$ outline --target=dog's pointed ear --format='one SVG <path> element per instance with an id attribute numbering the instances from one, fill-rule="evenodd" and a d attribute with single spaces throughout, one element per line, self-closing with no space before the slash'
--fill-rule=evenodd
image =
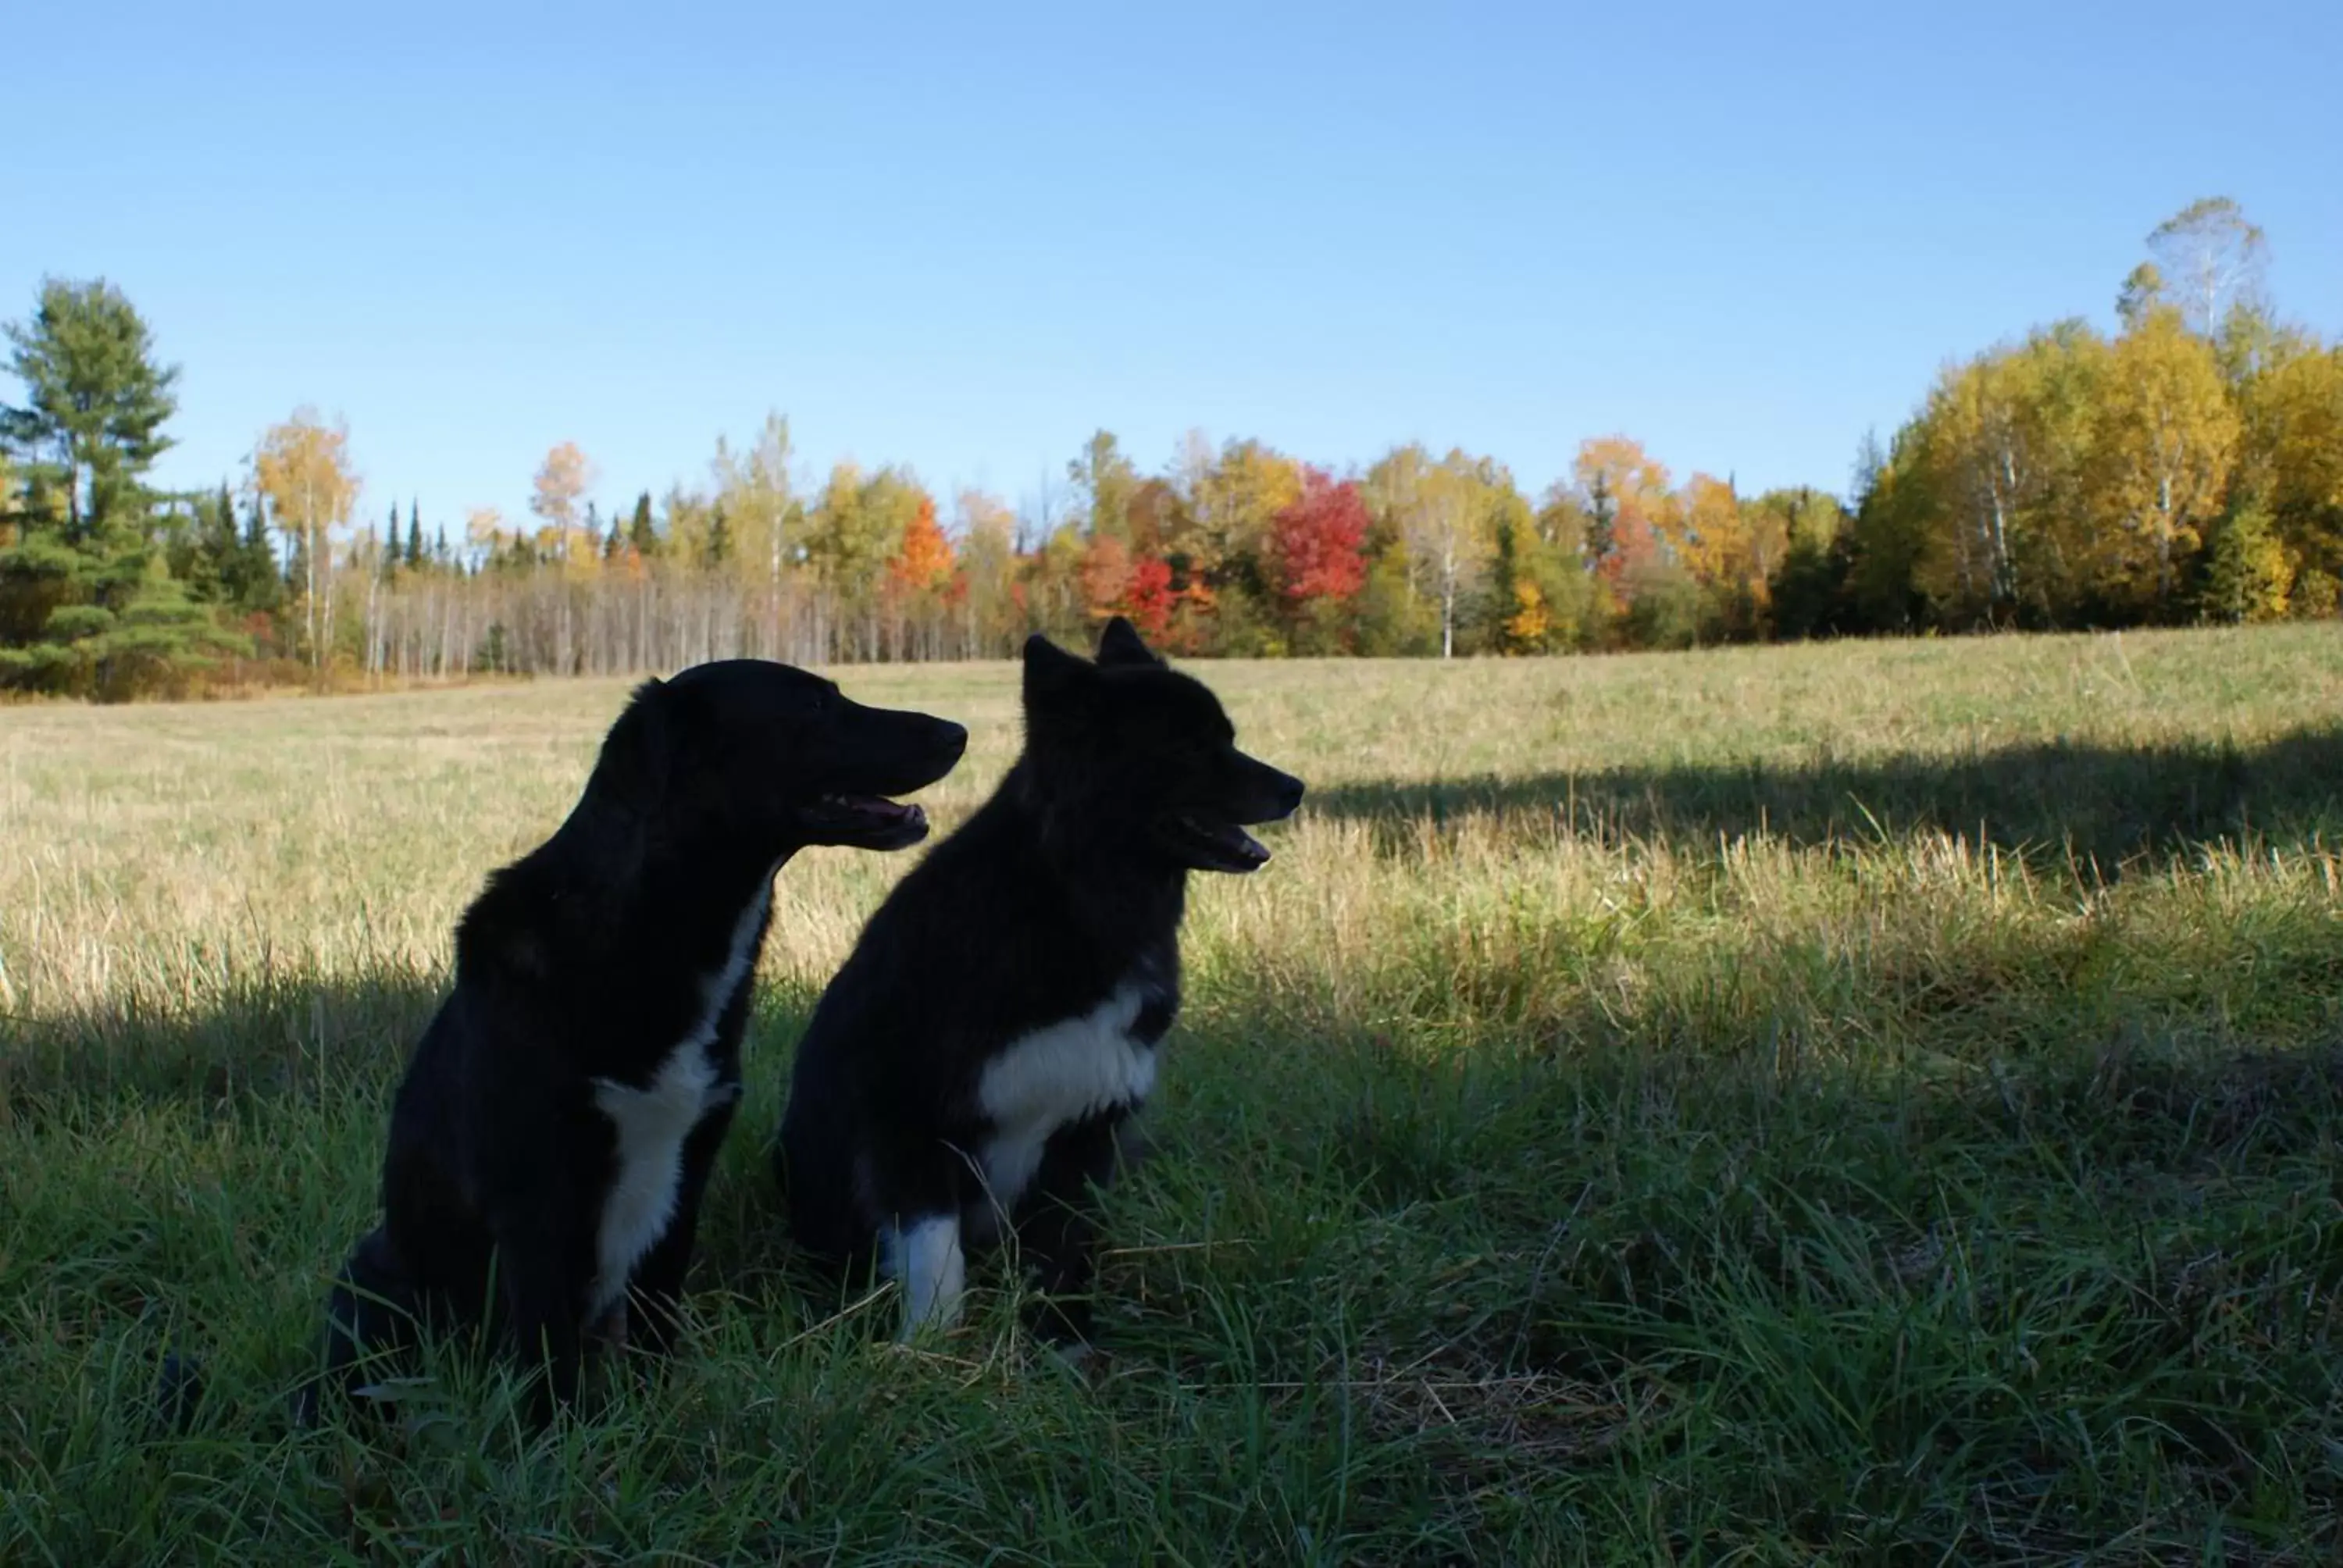
<path id="1" fill-rule="evenodd" d="M 639 686 L 606 736 L 595 774 L 597 785 L 614 801 L 639 810 L 652 807 L 667 790 L 671 757 L 670 695 L 664 682 L 655 677 Z"/>
<path id="2" fill-rule="evenodd" d="M 1051 707 L 1070 699 L 1086 689 L 1096 669 L 1089 661 L 1062 649 L 1040 632 L 1031 634 L 1023 646 L 1023 695 L 1027 707 Z"/>
<path id="3" fill-rule="evenodd" d="M 1126 618 L 1117 615 L 1111 618 L 1101 633 L 1096 657 L 1097 662 L 1101 667 L 1161 665 L 1162 659 L 1148 648 L 1135 628 Z"/>

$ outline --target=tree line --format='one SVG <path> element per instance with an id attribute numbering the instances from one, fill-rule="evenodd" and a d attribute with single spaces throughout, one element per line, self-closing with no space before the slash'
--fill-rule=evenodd
<path id="1" fill-rule="evenodd" d="M 31 317 L 6 328 L 23 404 L 0 406 L 0 688 L 117 698 L 227 682 L 635 673 L 739 654 L 814 663 L 1005 657 L 1032 629 L 1079 639 L 1113 613 L 1183 655 L 1530 655 L 1935 629 L 2049 628 L 2335 615 L 2343 598 L 2343 349 L 2279 318 L 2263 289 L 2268 241 L 2232 201 L 2207 199 L 2158 226 L 2118 296 L 2115 336 L 2067 318 L 1945 367 L 1885 448 L 1866 437 L 1846 494 L 1805 486 L 1745 495 L 1730 477 L 1675 476 L 1636 440 L 1616 434 L 1581 441 L 1565 478 L 1531 497 L 1493 456 L 1408 445 L 1338 472 L 1242 437 L 1214 445 L 1193 433 L 1152 473 L 1103 429 L 1023 506 L 970 488 L 941 501 L 908 467 L 837 463 L 814 482 L 801 477 L 787 419 L 771 414 L 745 447 L 719 439 L 705 477 L 602 516 L 594 463 L 569 442 L 544 456 L 525 519 L 481 508 L 427 525 L 415 499 L 368 514 L 347 428 L 304 408 L 262 434 L 239 480 L 191 495 L 148 485 L 176 406 L 177 368 L 157 364 L 148 324 L 108 282 L 45 281 Z"/>

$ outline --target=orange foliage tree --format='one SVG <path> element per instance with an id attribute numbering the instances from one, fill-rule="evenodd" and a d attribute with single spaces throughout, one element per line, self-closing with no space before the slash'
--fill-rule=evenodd
<path id="1" fill-rule="evenodd" d="M 955 565 L 954 549 L 937 520 L 934 498 L 921 493 L 914 518 L 906 525 L 900 545 L 886 567 L 890 585 L 900 592 L 920 593 L 933 589 L 950 578 Z"/>

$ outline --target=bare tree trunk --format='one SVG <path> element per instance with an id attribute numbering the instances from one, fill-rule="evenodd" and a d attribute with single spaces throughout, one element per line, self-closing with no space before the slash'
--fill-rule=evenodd
<path id="1" fill-rule="evenodd" d="M 318 652 L 317 603 L 317 541 L 314 519 L 307 525 L 307 548 L 305 552 L 305 628 L 313 672 L 318 668 Z"/>
<path id="2" fill-rule="evenodd" d="M 379 568 L 369 575 L 367 602 L 363 614 L 363 634 L 365 644 L 363 665 L 367 675 L 378 682 L 382 670 L 377 656 L 377 603 L 378 595 L 379 578 Z"/>
<path id="3" fill-rule="evenodd" d="M 322 663 L 330 663 L 330 649 L 333 638 L 336 606 L 331 560 L 329 557 L 326 562 L 323 593 L 325 599 L 322 637 L 326 646 L 322 652 Z M 312 551 L 313 571 L 316 559 L 320 552 Z"/>
<path id="4" fill-rule="evenodd" d="M 1454 610 L 1457 576 L 1453 528 L 1443 536 L 1442 564 L 1442 657 L 1445 660 L 1453 657 Z"/>

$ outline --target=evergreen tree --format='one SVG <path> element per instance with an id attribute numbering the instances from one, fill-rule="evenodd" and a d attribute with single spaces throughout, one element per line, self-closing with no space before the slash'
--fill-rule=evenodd
<path id="1" fill-rule="evenodd" d="M 292 545 L 285 561 L 285 573 L 278 590 L 285 595 L 298 595 L 308 579 L 309 547 L 306 533 L 297 532 L 292 537 Z"/>
<path id="2" fill-rule="evenodd" d="M 121 292 L 101 279 L 81 284 L 45 280 L 31 320 L 8 326 L 10 368 L 27 394 L 23 407 L 0 407 L 0 442 L 27 461 L 26 498 L 9 542 L 0 548 L 0 684 L 122 698 L 207 663 L 213 653 L 238 646 L 170 575 L 157 543 L 154 498 L 142 481 L 146 469 L 173 444 L 161 428 L 176 410 L 176 369 L 155 362 L 149 328 Z"/>
<path id="3" fill-rule="evenodd" d="M 139 480 L 173 442 L 160 429 L 177 409 L 173 388 L 179 371 L 154 363 L 150 330 L 124 295 L 102 279 L 84 284 L 45 280 L 32 320 L 5 329 L 14 350 L 10 367 L 29 396 L 24 407 L 0 407 L 0 437 L 47 478 L 65 504 L 65 538 L 76 545 L 113 526 L 142 521 L 148 501 Z"/>
<path id="4" fill-rule="evenodd" d="M 262 613 L 274 614 L 282 604 L 282 586 L 266 518 L 265 499 L 256 496 L 246 515 L 241 535 L 234 588 L 234 602 L 245 614 Z"/>
<path id="5" fill-rule="evenodd" d="M 198 499 L 186 566 L 174 573 L 188 584 L 191 596 L 204 602 L 231 602 L 240 546 L 232 494 L 224 481 L 215 494 Z"/>
<path id="6" fill-rule="evenodd" d="M 647 559 L 656 554 L 659 543 L 653 524 L 651 498 L 647 490 L 639 494 L 628 531 L 628 540 L 638 555 Z"/>
<path id="7" fill-rule="evenodd" d="M 419 526 L 419 506 L 411 497 L 403 564 L 410 570 L 418 570 L 423 564 L 424 559 Z"/>

